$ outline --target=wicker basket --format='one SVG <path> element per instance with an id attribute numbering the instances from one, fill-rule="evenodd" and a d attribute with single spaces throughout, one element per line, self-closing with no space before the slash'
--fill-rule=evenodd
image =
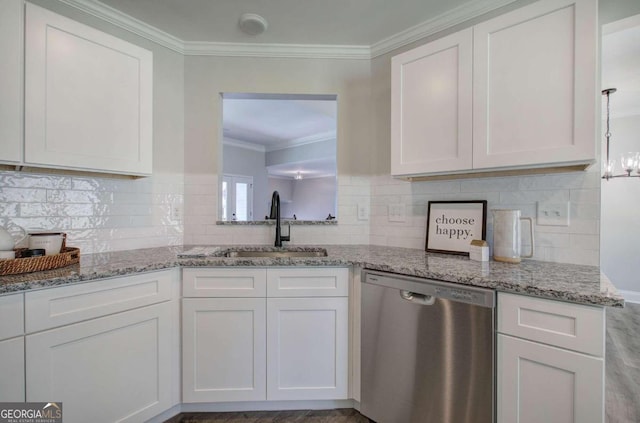
<path id="1" fill-rule="evenodd" d="M 12 259 L 0 260 L 0 276 L 26 273 L 49 270 L 60 268 L 79 263 L 80 261 L 80 250 L 77 248 L 63 248 L 62 252 L 58 254 L 45 256 L 20 258 Z M 23 249 L 16 249 L 16 256 L 19 257 L 20 253 Z"/>

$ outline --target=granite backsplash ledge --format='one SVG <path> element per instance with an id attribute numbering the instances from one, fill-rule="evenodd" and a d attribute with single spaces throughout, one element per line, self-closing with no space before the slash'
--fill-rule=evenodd
<path id="1" fill-rule="evenodd" d="M 175 267 L 230 266 L 240 267 L 295 266 L 346 266 L 353 265 L 369 269 L 422 277 L 516 293 L 577 303 L 621 307 L 625 302 L 614 287 L 596 266 L 555 263 L 530 260 L 516 265 L 507 263 L 470 261 L 467 257 L 429 253 L 416 249 L 363 245 L 313 245 L 327 250 L 327 257 L 230 258 L 224 256 L 229 250 L 250 249 L 275 249 L 264 245 L 250 246 L 175 246 L 82 255 L 80 265 L 52 271 L 0 277 L 0 294 L 61 285 Z M 308 248 L 303 246 L 291 246 L 287 250 Z"/>

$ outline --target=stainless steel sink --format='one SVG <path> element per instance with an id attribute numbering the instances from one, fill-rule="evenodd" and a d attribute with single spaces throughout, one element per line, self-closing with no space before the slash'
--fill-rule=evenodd
<path id="1" fill-rule="evenodd" d="M 229 251 L 225 253 L 226 257 L 255 257 L 278 258 L 322 257 L 326 257 L 328 252 L 324 249 L 316 249 L 312 250 L 305 250 L 301 251 L 293 250 L 245 250 Z"/>

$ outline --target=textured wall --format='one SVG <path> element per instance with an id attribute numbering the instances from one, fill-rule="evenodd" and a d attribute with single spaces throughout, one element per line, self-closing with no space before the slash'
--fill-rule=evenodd
<path id="1" fill-rule="evenodd" d="M 371 244 L 421 248 L 425 248 L 427 207 L 428 201 L 445 200 L 488 200 L 487 239 L 492 244 L 492 216 L 490 210 L 499 208 L 520 209 L 523 217 L 536 217 L 536 202 L 570 202 L 570 227 L 534 225 L 535 259 L 547 261 L 599 265 L 599 233 L 600 183 L 598 166 L 594 166 L 587 172 L 530 176 L 456 180 L 452 181 L 422 182 L 409 183 L 384 176 L 373 178 L 371 189 Z M 400 203 L 406 204 L 406 222 L 388 222 L 388 205 Z M 523 223 L 523 253 L 528 253 L 530 243 L 527 223 Z"/>
<path id="2" fill-rule="evenodd" d="M 74 176 L 45 175 L 14 172 L 0 172 L 0 225 L 11 228 L 15 224 L 30 230 L 42 229 L 65 231 L 68 235 L 68 245 L 81 248 L 81 253 L 98 252 L 182 244 L 183 227 L 181 220 L 171 219 L 171 207 L 175 205 L 181 206 L 183 202 L 183 175 L 157 174 L 152 177 L 133 180 Z"/>

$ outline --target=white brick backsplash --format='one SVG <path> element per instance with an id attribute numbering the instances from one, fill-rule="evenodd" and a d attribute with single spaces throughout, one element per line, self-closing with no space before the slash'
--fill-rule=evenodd
<path id="1" fill-rule="evenodd" d="M 574 189 L 570 191 L 570 199 L 572 203 L 589 204 L 593 204 L 600 205 L 600 189 Z"/>
<path id="2" fill-rule="evenodd" d="M 0 202 L 6 203 L 19 202 L 32 202 L 36 203 L 45 202 L 47 199 L 47 191 L 44 189 L 20 188 L 14 188 L 2 186 L 0 189 Z"/>
<path id="3" fill-rule="evenodd" d="M 0 222 L 5 226 L 11 223 L 22 226 L 28 230 L 59 230 L 67 233 L 68 245 L 80 248 L 83 254 L 106 251 L 183 244 L 183 229 L 181 221 L 173 221 L 168 217 L 173 203 L 182 204 L 183 200 L 183 175 L 157 173 L 152 177 L 132 180 L 124 178 L 50 175 L 43 173 L 0 172 Z"/>
<path id="4" fill-rule="evenodd" d="M 372 180 L 370 244 L 425 249 L 427 202 L 442 200 L 488 200 L 487 239 L 492 247 L 493 227 L 491 209 L 521 209 L 523 217 L 536 217 L 537 201 L 570 202 L 571 216 L 570 226 L 543 226 L 533 225 L 536 238 L 534 259 L 543 260 L 598 265 L 599 248 L 597 240 L 599 228 L 600 180 L 597 172 L 578 172 L 563 174 L 505 177 L 477 179 L 465 179 L 457 181 L 433 181 L 413 182 L 408 196 L 403 186 L 406 182 L 400 182 L 388 176 L 375 176 Z M 407 212 L 406 223 L 388 222 L 388 204 L 405 203 Z M 527 224 L 523 224 L 523 253 L 528 253 L 530 243 Z"/>
<path id="5" fill-rule="evenodd" d="M 461 191 L 466 193 L 489 192 L 512 191 L 519 191 L 519 182 L 517 178 L 489 178 L 487 179 L 467 179 L 461 181 Z"/>
<path id="6" fill-rule="evenodd" d="M 566 202 L 570 200 L 570 190 L 564 189 L 560 189 L 558 190 L 543 190 L 521 191 L 509 191 L 500 193 L 500 202 L 504 204 L 514 203 L 515 204 L 523 204 L 541 202 Z"/>
<path id="7" fill-rule="evenodd" d="M 273 244 L 274 227 L 264 225 L 238 226 L 216 225 L 218 209 L 218 175 L 160 173 L 150 178 L 130 179 L 0 172 L 0 223 L 4 226 L 14 223 L 29 229 L 53 229 L 67 231 L 70 246 L 79 246 L 84 253 L 180 244 Z M 362 176 L 342 175 L 338 177 L 338 225 L 292 226 L 292 245 L 311 244 L 371 244 L 424 249 L 428 201 L 447 200 L 488 200 L 487 239 L 492 244 L 492 208 L 519 208 L 524 216 L 536 217 L 536 202 L 570 202 L 571 222 L 569 227 L 535 225 L 536 259 L 585 264 L 598 264 L 599 252 L 600 180 L 597 171 L 564 174 L 439 181 L 409 182 L 392 178 L 388 175 Z M 405 222 L 388 222 L 388 205 L 405 204 Z M 369 220 L 357 220 L 358 204 L 369 206 Z M 183 219 L 171 220 L 171 209 L 176 204 L 183 206 Z M 524 252 L 528 251 L 528 235 L 523 235 Z M 524 224 L 523 233 L 529 230 Z"/>

